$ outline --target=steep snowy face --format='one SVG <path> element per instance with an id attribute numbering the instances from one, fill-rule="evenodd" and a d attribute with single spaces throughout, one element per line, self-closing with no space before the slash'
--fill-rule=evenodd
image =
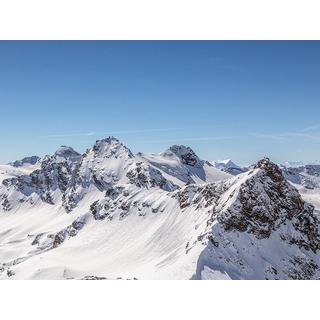
<path id="1" fill-rule="evenodd" d="M 114 137 L 109 137 L 105 139 L 96 141 L 96 142 L 92 149 L 88 150 L 84 155 L 81 163 L 79 167 L 78 173 L 88 185 L 92 182 L 99 188 L 103 188 L 107 185 L 127 181 L 126 174 L 129 168 L 135 161 L 134 156 L 130 150 Z"/>
<path id="2" fill-rule="evenodd" d="M 188 210 L 192 208 L 197 212 L 207 211 L 208 215 L 204 228 L 198 227 L 199 233 L 195 235 L 188 241 L 187 250 L 191 252 L 201 244 L 206 247 L 199 256 L 195 279 L 318 279 L 320 275 L 320 246 L 319 221 L 315 215 L 313 206 L 304 202 L 296 189 L 286 181 L 280 168 L 268 159 L 260 160 L 254 169 L 227 181 L 201 186 L 188 186 L 176 192 L 176 197 L 182 210 Z"/>
<path id="3" fill-rule="evenodd" d="M 26 202 L 32 205 L 39 199 L 42 201 L 52 205 L 62 202 L 62 206 L 67 212 L 71 212 L 88 193 L 92 192 L 96 192 L 97 196 L 101 193 L 117 185 L 130 183 L 138 187 L 153 188 L 157 187 L 169 191 L 176 189 L 178 187 L 163 177 L 162 173 L 147 164 L 137 161 L 131 151 L 118 140 L 110 136 L 109 138 L 97 141 L 93 147 L 82 156 L 69 147 L 62 146 L 53 156 L 46 156 L 41 162 L 41 168 L 29 174 L 18 175 L 17 177 L 10 178 L 3 180 L 3 186 L 0 190 L 3 209 L 7 211 L 17 207 L 20 204 Z"/>
<path id="4" fill-rule="evenodd" d="M 72 163 L 72 166 L 65 177 L 65 188 L 61 189 L 62 193 L 62 205 L 67 212 L 71 212 L 86 195 L 88 192 L 96 190 L 102 192 L 110 186 L 127 180 L 126 175 L 128 169 L 134 161 L 134 157 L 131 151 L 118 140 L 112 136 L 105 139 L 96 141 L 95 145 L 81 157 L 70 148 L 62 147 L 55 155 L 57 160 L 67 164 Z"/>
<path id="5" fill-rule="evenodd" d="M 268 159 L 263 159 L 247 172 L 233 177 L 200 160 L 200 168 L 186 163 L 194 163 L 189 156 L 183 160 L 172 151 L 158 155 L 134 154 L 115 138 L 111 137 L 99 141 L 81 157 L 67 147 L 42 160 L 40 169 L 30 172 L 10 166 L 11 172 L 6 172 L 0 191 L 0 244 L 0 278 L 28 279 L 100 278 L 185 279 L 320 279 L 320 246 L 319 223 L 312 206 L 303 201 L 294 186 L 287 182 L 282 170 Z M 223 177 L 230 179 L 217 179 Z"/>
<path id="6" fill-rule="evenodd" d="M 228 191 L 222 195 L 213 207 L 212 217 L 209 221 L 206 235 L 209 240 L 208 245 L 200 257 L 197 276 L 200 277 L 209 278 L 221 273 L 233 279 L 317 279 L 320 275 L 320 259 L 319 252 L 320 246 L 319 221 L 315 215 L 313 206 L 304 202 L 296 189 L 291 186 L 285 179 L 280 168 L 266 159 L 257 162 L 256 168 L 234 180 L 226 183 L 225 187 Z"/>
<path id="7" fill-rule="evenodd" d="M 113 137 L 109 138 L 97 141 L 93 148 L 85 153 L 81 161 L 73 174 L 73 178 L 67 193 L 63 199 L 67 210 L 70 211 L 75 208 L 77 204 L 93 187 L 102 192 L 108 192 L 114 189 L 124 188 L 123 185 L 130 184 L 134 185 L 139 188 L 159 188 L 170 192 L 178 187 L 169 180 L 165 178 L 161 172 L 150 165 L 141 161 L 135 157 L 131 151 L 118 140 Z"/>
<path id="8" fill-rule="evenodd" d="M 169 148 L 169 150 L 165 152 L 167 156 L 170 156 L 170 152 L 177 156 L 181 161 L 183 164 L 188 165 L 194 167 L 201 167 L 202 163 L 198 156 L 195 153 L 190 147 L 188 147 L 181 145 L 174 145 Z"/>
<path id="9" fill-rule="evenodd" d="M 40 164 L 40 168 L 29 173 L 22 174 L 15 177 L 3 180 L 0 190 L 1 197 L 4 199 L 6 205 L 2 202 L 3 209 L 8 211 L 19 206 L 19 204 L 27 203 L 30 205 L 34 204 L 39 199 L 49 204 L 54 204 L 56 199 L 67 190 L 70 179 L 75 166 L 74 157 L 62 157 L 60 151 L 51 156 L 47 156 L 42 159 Z"/>
<path id="10" fill-rule="evenodd" d="M 116 159 L 126 157 L 133 158 L 133 156 L 132 152 L 117 139 L 111 136 L 105 139 L 99 140 L 97 140 L 91 151 L 94 157 L 99 158 L 99 157 L 104 158 L 114 158 Z"/>
<path id="11" fill-rule="evenodd" d="M 277 230 L 284 221 L 295 221 L 296 224 L 303 223 L 305 218 L 308 218 L 307 225 L 314 229 L 308 229 L 302 228 L 306 234 L 304 235 L 310 240 L 309 244 L 309 249 L 318 250 L 319 239 L 316 237 L 312 238 L 312 236 L 317 234 L 317 227 L 315 223 L 310 221 L 314 207 L 303 202 L 297 190 L 290 185 L 285 179 L 279 167 L 271 162 L 267 159 L 263 159 L 257 163 L 256 168 L 260 170 L 253 177 L 242 183 L 237 193 L 237 201 L 232 204 L 219 218 L 220 223 L 224 225 L 225 230 L 235 230 L 254 234 L 257 238 L 261 239 L 270 237 L 271 233 Z M 312 240 L 316 240 L 313 244 Z"/>
<path id="12" fill-rule="evenodd" d="M 21 167 L 33 165 L 37 164 L 41 159 L 40 157 L 36 156 L 32 156 L 30 157 L 26 157 L 20 160 L 15 161 L 11 163 L 8 163 L 11 165 L 18 168 L 19 167 Z"/>

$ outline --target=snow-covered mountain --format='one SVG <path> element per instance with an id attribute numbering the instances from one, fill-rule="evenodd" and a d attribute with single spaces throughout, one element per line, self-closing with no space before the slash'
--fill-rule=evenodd
<path id="1" fill-rule="evenodd" d="M 37 164 L 41 159 L 40 157 L 36 156 L 32 156 L 30 157 L 26 157 L 20 160 L 17 160 L 11 163 L 8 164 L 11 165 L 15 167 L 22 167 L 33 166 Z"/>
<path id="2" fill-rule="evenodd" d="M 110 137 L 99 141 L 84 154 L 80 155 L 70 148 L 64 147 L 54 154 L 43 159 L 39 168 L 31 172 L 7 170 L 0 187 L 0 279 L 217 279 L 318 279 L 320 275 L 320 244 L 319 223 L 313 206 L 303 201 L 297 189 L 285 179 L 281 169 L 268 159 L 263 159 L 252 169 L 235 177 L 220 171 L 198 157 L 191 149 L 183 146 L 173 146 L 161 154 L 134 154 L 117 139 Z"/>
<path id="3" fill-rule="evenodd" d="M 216 168 L 224 172 L 226 172 L 234 176 L 248 171 L 249 169 L 245 167 L 241 167 L 235 164 L 232 160 L 228 159 L 229 160 L 224 160 L 212 161 L 211 164 Z"/>
<path id="4" fill-rule="evenodd" d="M 306 164 L 302 161 L 286 161 L 280 164 L 280 165 L 288 168 L 299 167 L 303 166 Z"/>
<path id="5" fill-rule="evenodd" d="M 313 204 L 316 208 L 317 212 L 320 212 L 320 165 L 303 165 L 305 166 L 293 167 L 287 167 L 281 166 L 284 175 L 287 180 L 291 183 L 298 189 L 304 200 L 305 200 Z"/>
<path id="6" fill-rule="evenodd" d="M 308 189 L 320 188 L 320 165 L 305 165 L 307 166 L 295 167 L 282 167 L 284 174 L 288 180 L 295 184 L 298 184 L 303 186 Z"/>
<path id="7" fill-rule="evenodd" d="M 140 160 L 147 163 L 157 169 L 161 171 L 163 175 L 181 187 L 186 184 L 198 183 L 213 182 L 229 178 L 231 178 L 230 174 L 222 172 L 206 161 L 200 159 L 191 148 L 183 146 L 174 145 L 164 152 L 159 154 L 146 154 L 140 153 L 137 155 Z"/>
<path id="8" fill-rule="evenodd" d="M 301 167 L 308 165 L 320 165 L 320 161 L 318 160 L 317 160 L 310 162 L 306 163 L 302 161 L 286 161 L 280 164 L 280 165 L 288 168 Z"/>

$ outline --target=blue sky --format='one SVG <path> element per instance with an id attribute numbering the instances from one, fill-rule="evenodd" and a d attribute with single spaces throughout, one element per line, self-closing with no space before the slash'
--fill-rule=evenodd
<path id="1" fill-rule="evenodd" d="M 0 162 L 4 163 L 24 156 L 36 154 L 41 155 L 53 153 L 58 146 L 63 144 L 70 145 L 82 152 L 100 138 L 112 134 L 119 138 L 135 152 L 160 152 L 173 144 L 183 144 L 191 146 L 201 157 L 209 160 L 231 158 L 242 164 L 250 163 L 267 154 L 275 161 L 295 160 L 312 161 L 320 158 L 320 42 L 299 42 L 277 41 L 273 42 L 165 41 L 146 42 L 140 41 L 97 42 L 89 41 L 10 42 L 0 41 Z"/>

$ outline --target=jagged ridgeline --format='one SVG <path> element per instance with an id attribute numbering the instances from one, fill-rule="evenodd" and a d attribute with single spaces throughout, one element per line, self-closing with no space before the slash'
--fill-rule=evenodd
<path id="1" fill-rule="evenodd" d="M 0 186 L 0 278 L 5 279 L 223 279 L 318 279 L 320 275 L 320 245 L 319 222 L 312 205 L 303 201 L 299 193 L 285 177 L 282 170 L 268 159 L 262 159 L 253 167 L 241 170 L 228 162 L 224 163 L 229 169 L 224 172 L 208 162 L 200 159 L 191 148 L 176 145 L 159 154 L 134 154 L 116 138 L 110 137 L 99 141 L 82 155 L 69 147 L 63 146 L 52 155 L 42 159 L 30 157 L 5 167 Z"/>

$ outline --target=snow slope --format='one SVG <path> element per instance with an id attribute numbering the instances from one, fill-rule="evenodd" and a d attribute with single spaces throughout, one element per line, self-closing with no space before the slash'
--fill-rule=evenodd
<path id="1" fill-rule="evenodd" d="M 222 173 L 198 158 L 190 148 L 175 145 L 161 155 L 134 154 L 117 139 L 111 137 L 99 141 L 83 155 L 59 152 L 45 158 L 41 163 L 41 168 L 29 173 L 9 172 L 0 189 L 0 279 L 224 279 L 317 279 L 319 275 L 319 251 L 320 245 L 319 224 L 312 206 L 304 202 L 295 188 L 285 180 L 281 170 L 267 159 L 261 160 L 254 169 L 235 177 Z M 209 183 L 204 179 L 212 179 Z"/>

